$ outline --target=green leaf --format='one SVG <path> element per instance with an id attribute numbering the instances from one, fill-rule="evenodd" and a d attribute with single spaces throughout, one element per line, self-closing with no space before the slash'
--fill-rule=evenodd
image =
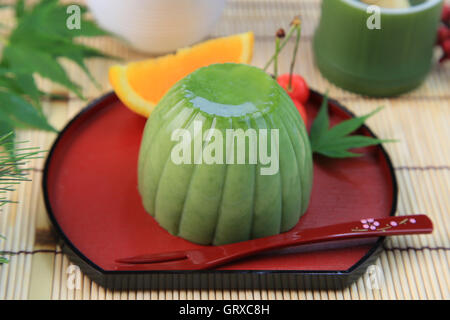
<path id="1" fill-rule="evenodd" d="M 382 109 L 379 108 L 368 114 L 360 117 L 355 117 L 338 124 L 329 129 L 328 102 L 328 93 L 324 97 L 324 98 L 318 114 L 312 125 L 310 133 L 310 140 L 312 151 L 325 156 L 333 158 L 345 158 L 362 156 L 361 154 L 350 152 L 351 149 L 371 146 L 387 142 L 391 142 L 394 140 L 384 140 L 362 135 L 348 135 L 350 134 L 362 126 L 367 119 Z"/>
<path id="2" fill-rule="evenodd" d="M 8 92 L 0 91 L 0 113 L 1 119 L 17 126 L 29 126 L 35 128 L 56 132 L 56 130 L 49 124 L 44 116 L 35 108 L 28 102 L 18 95 Z"/>
<path id="3" fill-rule="evenodd" d="M 62 85 L 73 91 L 78 97 L 83 98 L 79 86 L 72 82 L 64 70 L 54 59 L 51 55 L 41 51 L 34 51 L 24 46 L 14 46 L 10 44 L 4 48 L 4 57 L 8 62 L 12 70 L 19 73 L 27 73 L 32 74 L 36 72 L 42 76 Z"/>
<path id="4" fill-rule="evenodd" d="M 7 89 L 12 91 L 18 94 L 21 94 L 22 92 L 22 91 L 14 79 L 9 76 L 6 76 L 6 75 L 0 78 L 0 88 Z"/>
<path id="5" fill-rule="evenodd" d="M 88 76 L 95 85 L 99 86 L 86 65 L 85 58 L 113 58 L 96 49 L 76 42 L 76 38 L 81 36 L 85 37 L 111 35 L 86 18 L 87 8 L 82 5 L 76 5 L 80 8 L 81 18 L 80 29 L 68 29 L 67 22 L 71 13 L 67 10 L 69 5 L 63 5 L 57 0 L 43 0 L 31 1 L 35 4 L 28 7 L 29 2 L 25 0 L 17 0 L 7 4 L 0 3 L 0 8 L 9 8 L 14 10 L 16 19 L 13 29 L 9 30 L 7 38 L 2 41 L 4 44 L 0 49 L 0 133 L 11 131 L 16 128 L 23 128 L 30 127 L 54 131 L 56 131 L 47 121 L 41 109 L 40 102 L 43 96 L 50 95 L 38 89 L 33 75 L 37 74 L 62 85 L 75 93 L 78 97 L 83 98 L 80 87 L 69 77 L 60 63 L 60 59 L 68 59 L 76 63 Z"/>
<path id="6" fill-rule="evenodd" d="M 37 87 L 33 76 L 34 75 L 30 74 L 21 73 L 16 75 L 16 79 L 17 86 L 21 89 L 22 93 L 26 95 L 39 107 L 41 107 L 40 99 L 41 97 L 41 93 Z"/>
<path id="7" fill-rule="evenodd" d="M 316 150 L 315 152 L 319 154 L 323 155 L 330 158 L 345 158 L 360 157 L 361 155 L 362 154 L 353 153 L 348 151 L 342 150 L 328 150 L 325 149 L 321 150 Z"/>
<path id="8" fill-rule="evenodd" d="M 345 150 L 364 147 L 375 145 L 387 142 L 393 142 L 393 140 L 388 140 L 378 139 L 366 136 L 356 135 L 339 138 L 326 140 L 319 146 L 315 147 L 315 152 L 334 158 L 344 158 L 348 156 L 360 155 L 359 154 L 352 153 Z"/>
<path id="9" fill-rule="evenodd" d="M 367 136 L 357 135 L 351 135 L 353 136 L 348 136 L 340 138 L 327 140 L 321 146 L 321 148 L 325 148 L 330 150 L 337 149 L 345 149 L 365 147 L 382 143 L 387 142 L 393 142 L 393 140 L 387 140 L 379 139 Z"/>
<path id="10" fill-rule="evenodd" d="M 40 99 L 42 95 L 37 87 L 32 74 L 19 73 L 5 76 L 0 79 L 0 88 L 8 89 L 20 95 L 25 95 L 29 97 L 39 108 L 40 106 Z"/>
<path id="11" fill-rule="evenodd" d="M 14 149 L 14 142 L 15 138 L 14 127 L 11 123 L 7 121 L 3 118 L 4 117 L 0 118 L 0 143 L 4 146 L 5 150 L 5 151 L 9 156 L 10 159 L 13 159 L 15 154 Z"/>
<path id="12" fill-rule="evenodd" d="M 8 68 L 4 66 L 4 60 L 1 60 L 0 63 L 0 76 L 6 75 L 11 72 Z"/>
<path id="13" fill-rule="evenodd" d="M 4 257 L 0 257 L 0 264 L 8 263 L 10 261 L 8 259 Z"/>
<path id="14" fill-rule="evenodd" d="M 379 108 L 364 116 L 352 118 L 346 121 L 344 121 L 336 125 L 332 128 L 324 133 L 324 134 L 321 138 L 321 140 L 327 141 L 329 138 L 334 139 L 338 138 L 343 137 L 353 132 L 362 126 L 367 119 L 375 114 L 380 111 L 383 107 L 379 107 Z"/>
<path id="15" fill-rule="evenodd" d="M 14 47 L 24 47 L 28 51 L 39 51 L 54 58 L 66 58 L 75 62 L 88 76 L 92 82 L 99 88 L 101 87 L 90 72 L 85 64 L 84 59 L 93 57 L 108 58 L 115 58 L 104 54 L 98 50 L 79 44 L 75 43 L 73 39 L 80 36 L 92 36 L 109 35 L 109 33 L 101 29 L 94 23 L 85 19 L 81 20 L 80 29 L 74 29 L 72 30 L 67 27 L 67 19 L 69 15 L 67 11 L 68 6 L 59 5 L 58 1 L 52 0 L 38 2 L 20 21 L 20 23 L 10 36 L 9 43 Z M 64 81 L 58 81 L 81 97 L 80 89 L 75 87 L 75 83 Z M 86 7 L 79 6 L 82 14 L 86 13 Z M 58 82 L 54 78 L 48 77 L 53 81 Z"/>
<path id="16" fill-rule="evenodd" d="M 9 143 L 14 140 L 15 136 L 15 135 L 13 131 L 14 128 L 7 122 L 3 120 L 5 119 L 0 119 L 0 146 L 3 146 L 4 142 Z"/>
<path id="17" fill-rule="evenodd" d="M 313 146 L 319 142 L 321 136 L 327 131 L 329 126 L 328 105 L 328 91 L 324 96 L 319 112 L 316 117 L 311 127 L 310 134 L 311 145 Z"/>
<path id="18" fill-rule="evenodd" d="M 100 28 L 92 21 L 82 18 L 80 24 L 80 29 L 69 29 L 67 26 L 67 19 L 71 16 L 67 11 L 68 6 L 60 5 L 56 0 L 48 0 L 46 1 L 42 1 L 33 7 L 22 20 L 21 23 L 11 36 L 12 41 L 26 37 L 31 33 L 45 35 L 62 39 L 72 39 L 76 37 L 83 36 L 87 37 L 111 35 L 111 34 Z M 81 14 L 87 13 L 85 7 L 79 6 Z M 41 28 L 36 28 L 37 24 Z"/>
<path id="19" fill-rule="evenodd" d="M 100 88 L 99 83 L 95 79 L 87 67 L 84 61 L 85 58 L 102 58 L 115 59 L 114 57 L 104 54 L 98 50 L 93 48 L 88 47 L 84 45 L 71 42 L 67 43 L 63 43 L 58 45 L 51 46 L 50 53 L 56 56 L 68 59 L 76 63 L 87 75 L 93 84 Z"/>
<path id="20" fill-rule="evenodd" d="M 111 36 L 112 34 L 99 27 L 95 22 L 88 20 L 82 20 L 80 29 L 75 29 L 71 30 L 72 34 L 71 36 L 74 37 L 82 36 L 86 37 L 105 36 Z"/>
<path id="21" fill-rule="evenodd" d="M 21 129 L 26 128 L 26 124 L 25 126 L 21 121 L 16 120 L 16 118 L 11 116 L 10 115 L 8 111 L 3 108 L 1 101 L 0 103 L 0 119 L 2 119 L 2 123 L 4 123 L 6 127 L 7 126 L 14 128 L 19 128 Z"/>
<path id="22" fill-rule="evenodd" d="M 15 8 L 15 14 L 16 18 L 20 18 L 24 15 L 25 11 L 25 0 L 17 0 L 17 1 L 14 8 Z"/>
<path id="23" fill-rule="evenodd" d="M 69 41 L 70 42 L 60 39 L 52 38 L 46 35 L 46 36 L 33 37 L 26 41 L 26 47 L 30 51 L 40 51 L 45 52 L 45 54 L 51 55 L 53 59 L 62 58 L 66 58 L 76 63 L 88 76 L 93 83 L 98 87 L 100 87 L 85 64 L 84 59 L 96 57 L 114 59 L 114 57 L 106 55 L 99 51 L 99 50 Z M 69 89 L 73 89 L 70 86 Z"/>

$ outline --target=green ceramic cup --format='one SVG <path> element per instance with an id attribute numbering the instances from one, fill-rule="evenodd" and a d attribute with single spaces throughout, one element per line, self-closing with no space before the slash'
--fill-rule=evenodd
<path id="1" fill-rule="evenodd" d="M 418 86 L 425 78 L 431 67 L 434 46 L 441 13 L 443 0 L 411 1 L 420 3 L 406 9 L 395 9 L 379 8 L 379 16 L 375 11 L 367 10 L 369 6 L 356 0 L 323 0 L 321 20 L 314 36 L 314 50 L 316 63 L 324 76 L 337 85 L 343 88 L 354 92 L 371 96 L 390 96 L 402 94 Z"/>

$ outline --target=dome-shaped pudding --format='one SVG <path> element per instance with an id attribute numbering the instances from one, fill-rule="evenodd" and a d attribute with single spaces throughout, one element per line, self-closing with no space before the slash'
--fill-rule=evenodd
<path id="1" fill-rule="evenodd" d="M 196 243 L 220 245 L 278 234 L 293 228 L 307 208 L 312 186 L 312 155 L 305 126 L 292 101 L 282 88 L 268 75 L 259 68 L 238 64 L 216 64 L 197 70 L 175 84 L 161 100 L 147 122 L 143 137 L 139 158 L 139 190 L 145 208 L 168 232 Z"/>

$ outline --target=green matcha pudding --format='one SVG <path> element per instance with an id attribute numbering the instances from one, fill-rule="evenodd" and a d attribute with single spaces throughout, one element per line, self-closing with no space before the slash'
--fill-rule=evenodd
<path id="1" fill-rule="evenodd" d="M 148 120 L 144 132 L 139 156 L 138 175 L 139 190 L 145 209 L 165 229 L 172 234 L 199 244 L 221 245 L 278 234 L 294 227 L 308 206 L 312 184 L 312 154 L 305 126 L 289 96 L 268 74 L 258 68 L 246 65 L 229 63 L 211 65 L 197 70 L 175 84 L 160 101 Z"/>

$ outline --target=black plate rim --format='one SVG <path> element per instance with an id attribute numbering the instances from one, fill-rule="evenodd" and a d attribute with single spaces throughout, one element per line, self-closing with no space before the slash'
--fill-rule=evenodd
<path id="1" fill-rule="evenodd" d="M 349 276 L 356 271 L 362 269 L 362 273 L 367 268 L 369 263 L 375 259 L 380 254 L 385 237 L 379 237 L 373 246 L 367 252 L 363 257 L 347 270 L 214 270 L 151 270 L 147 271 L 143 270 L 135 271 L 105 270 L 101 268 L 85 256 L 71 241 L 65 234 L 58 222 L 52 210 L 49 198 L 47 180 L 52 156 L 64 134 L 78 119 L 101 103 L 114 98 L 118 99 L 114 91 L 110 91 L 90 103 L 71 119 L 59 133 L 52 146 L 46 159 L 43 174 L 42 184 L 43 196 L 46 209 L 49 218 L 57 235 L 63 244 L 63 250 L 70 255 L 68 256 L 74 258 L 72 252 L 77 256 L 77 263 L 81 262 L 85 264 L 79 267 L 87 273 L 100 273 L 104 275 L 137 275 L 170 274 L 215 273 L 224 274 L 244 274 L 248 273 L 265 274 L 275 274 L 285 273 L 301 275 L 322 275 Z M 397 210 L 398 196 L 398 186 L 394 168 L 391 159 L 382 144 L 378 145 L 387 163 L 392 184 L 392 205 L 389 215 L 394 217 Z M 356 116 L 353 112 L 334 99 L 328 97 L 328 101 L 336 106 L 352 117 Z M 372 137 L 377 138 L 371 129 L 364 124 L 361 128 L 368 132 Z M 315 90 L 310 89 L 311 95 L 316 95 L 323 99 L 324 95 Z"/>

